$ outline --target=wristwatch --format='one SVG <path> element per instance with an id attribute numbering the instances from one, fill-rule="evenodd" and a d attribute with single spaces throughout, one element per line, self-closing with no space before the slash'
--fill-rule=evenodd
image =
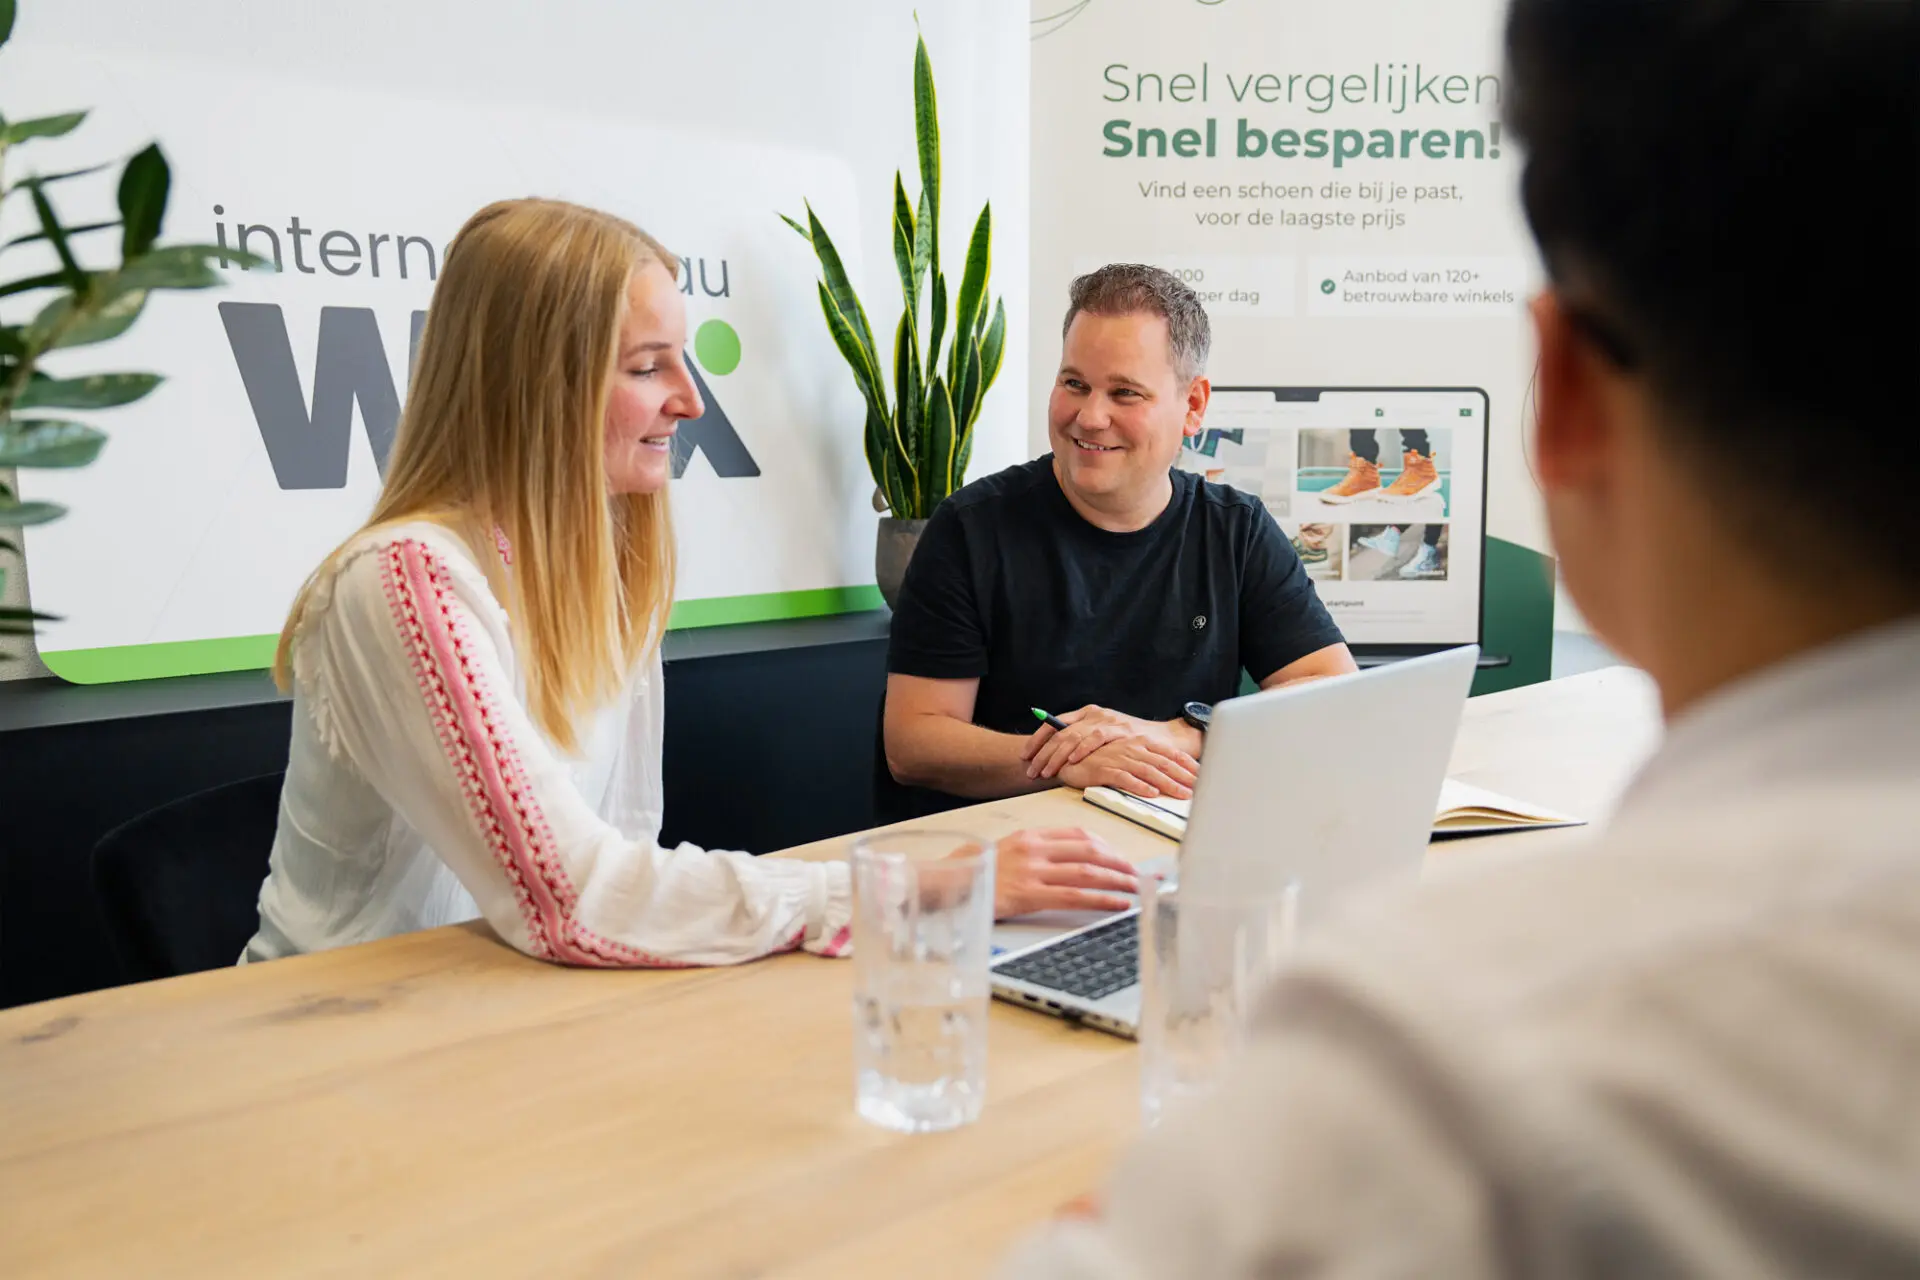
<path id="1" fill-rule="evenodd" d="M 1182 719 L 1191 726 L 1204 733 L 1209 729 L 1212 711 L 1211 704 L 1196 701 L 1186 703 L 1182 711 Z"/>

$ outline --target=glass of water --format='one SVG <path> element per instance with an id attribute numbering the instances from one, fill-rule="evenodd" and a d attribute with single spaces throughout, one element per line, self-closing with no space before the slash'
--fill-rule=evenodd
<path id="1" fill-rule="evenodd" d="M 1227 894 L 1163 885 L 1141 878 L 1141 948 L 1142 1014 L 1140 1028 L 1143 1121 L 1154 1126 L 1167 1112 L 1211 1091 L 1242 1043 L 1248 1014 L 1266 978 L 1282 963 L 1294 945 L 1298 931 L 1299 885 L 1294 881 L 1253 892 Z"/>
<path id="2" fill-rule="evenodd" d="M 902 1132 L 931 1132 L 965 1125 L 978 1118 L 984 1097 L 994 885 L 994 844 L 950 832 L 903 831 L 863 837 L 852 845 L 856 1107 L 868 1122 Z"/>

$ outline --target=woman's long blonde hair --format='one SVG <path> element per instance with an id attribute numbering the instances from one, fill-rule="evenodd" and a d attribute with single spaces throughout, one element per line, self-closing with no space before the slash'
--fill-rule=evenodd
<path id="1" fill-rule="evenodd" d="M 559 201 L 523 199 L 492 203 L 467 220 L 448 250 L 419 345 L 412 381 L 377 503 L 365 526 L 333 552 L 302 588 L 280 637 L 273 674 L 283 691 L 291 685 L 293 640 L 315 586 L 332 575 L 346 547 L 370 529 L 417 519 L 437 522 L 464 536 L 484 562 L 497 528 L 512 551 L 507 606 L 531 716 L 557 747 L 575 750 L 577 717 L 610 701 L 659 641 L 673 594 L 673 543 L 667 492 L 609 497 L 604 454 L 604 422 L 631 275 L 652 261 L 677 278 L 678 259 L 638 227 L 606 213 Z"/>

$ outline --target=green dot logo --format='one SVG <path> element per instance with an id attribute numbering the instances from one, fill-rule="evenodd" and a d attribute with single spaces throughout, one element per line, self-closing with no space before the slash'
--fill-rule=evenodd
<path id="1" fill-rule="evenodd" d="M 1329 295 L 1333 293 L 1337 286 L 1335 281 L 1331 279 L 1324 279 L 1321 283 L 1320 287 L 1321 293 Z"/>
<path id="2" fill-rule="evenodd" d="M 741 346 L 738 334 L 726 321 L 710 318 L 698 327 L 694 340 L 694 350 L 700 365 L 711 374 L 722 377 L 738 368 L 741 356 Z"/>

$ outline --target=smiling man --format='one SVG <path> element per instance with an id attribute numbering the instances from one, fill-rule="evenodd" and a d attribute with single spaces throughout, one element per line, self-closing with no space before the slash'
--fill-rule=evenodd
<path id="1" fill-rule="evenodd" d="M 1052 454 L 970 484 L 936 509 L 912 560 L 893 621 L 884 727 L 886 774 L 878 800 L 885 820 L 1059 785 L 1109 785 L 1144 795 L 1189 796 L 1203 750 L 1209 705 L 1236 693 L 1244 670 L 1263 687 L 1355 670 L 1353 660 L 1295 553 L 1258 499 L 1173 468 L 1184 438 L 1199 434 L 1211 391 L 1204 369 L 1211 337 L 1205 312 L 1193 292 L 1165 271 L 1142 265 L 1110 265 L 1072 282 L 1062 358 L 1048 407 Z M 1032 707 L 1048 709 L 1069 727 L 1063 732 L 1036 725 Z"/>

